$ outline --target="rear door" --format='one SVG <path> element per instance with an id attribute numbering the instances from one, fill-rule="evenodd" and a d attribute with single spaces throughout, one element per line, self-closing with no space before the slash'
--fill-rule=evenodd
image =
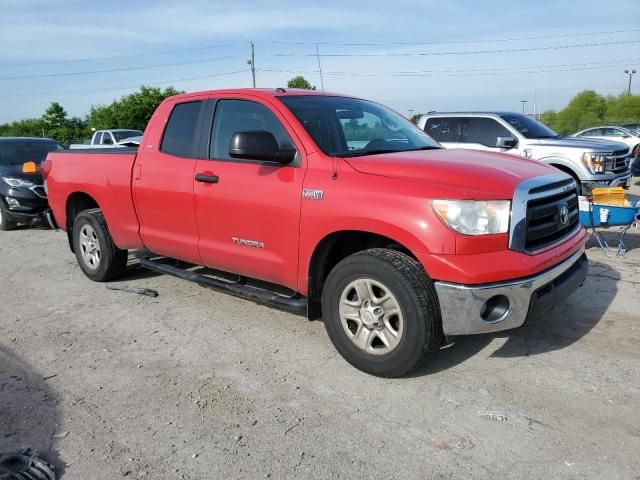
<path id="1" fill-rule="evenodd" d="M 304 157 L 301 144 L 275 104 L 244 95 L 215 99 L 215 114 L 208 133 L 210 138 L 208 159 L 197 161 L 196 173 L 217 177 L 217 183 L 196 182 L 194 188 L 195 212 L 199 230 L 199 250 L 203 263 L 207 266 L 296 288 L 301 200 L 304 175 Z M 274 135 L 281 148 L 297 148 L 298 154 L 291 164 L 284 166 L 265 161 L 233 159 L 229 154 L 230 139 L 234 133 L 252 130 L 268 131 Z"/>
<path id="2" fill-rule="evenodd" d="M 441 144 L 444 148 L 458 148 L 458 143 L 461 131 L 461 118 L 455 117 L 432 117 L 427 119 L 424 130 L 430 136 Z"/>
<path id="3" fill-rule="evenodd" d="M 140 235 L 146 247 L 154 253 L 195 263 L 201 263 L 198 251 L 198 231 L 194 212 L 193 195 L 194 174 L 199 150 L 198 146 L 199 138 L 198 131 L 205 102 L 199 99 L 169 102 L 160 106 L 149 125 L 153 128 L 145 136 L 139 148 L 139 154 L 134 166 L 132 179 L 134 202 L 140 225 Z"/>

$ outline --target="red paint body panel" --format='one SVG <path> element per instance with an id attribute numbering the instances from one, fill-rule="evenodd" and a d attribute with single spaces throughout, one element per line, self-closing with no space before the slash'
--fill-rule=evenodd
<path id="1" fill-rule="evenodd" d="M 86 154 L 80 153 L 56 152 L 47 157 L 51 160 L 50 170 L 46 178 L 49 195 L 49 203 L 57 223 L 62 229 L 66 228 L 66 207 L 68 198 L 75 193 L 85 193 L 94 199 L 102 209 L 111 234 L 116 244 L 122 248 L 133 249 L 143 247 L 138 232 L 139 224 L 134 208 L 131 193 L 131 175 L 136 153 L 96 153 Z"/>
<path id="2" fill-rule="evenodd" d="M 508 155 L 464 150 L 434 150 L 374 155 L 345 160 L 324 155 L 290 111 L 276 97 L 287 95 L 323 95 L 319 92 L 294 90 L 283 91 L 257 89 L 213 91 L 168 98 L 154 113 L 136 154 L 113 154 L 51 153 L 48 157 L 52 165 L 47 180 L 52 210 L 59 226 L 66 227 L 65 208 L 68 197 L 75 192 L 83 192 L 93 197 L 102 209 L 116 244 L 122 248 L 148 248 L 156 253 L 278 283 L 307 294 L 310 261 L 317 246 L 325 237 L 340 231 L 360 231 L 380 234 L 407 248 L 418 258 L 433 279 L 461 283 L 476 284 L 525 277 L 547 269 L 578 250 L 585 242 L 585 231 L 548 251 L 530 256 L 507 249 L 508 235 L 470 237 L 455 233 L 438 218 L 430 205 L 433 198 L 470 199 L 512 199 L 515 186 L 527 179 L 556 171 L 540 163 Z M 299 150 L 300 165 L 280 167 L 255 163 L 202 159 L 198 160 L 173 157 L 159 151 L 164 125 L 177 102 L 225 98 L 252 100 L 267 106 L 280 120 Z M 194 182 L 195 173 L 208 173 L 220 176 L 216 185 Z M 322 200 L 302 199 L 303 189 L 322 190 Z M 233 238 L 263 243 L 265 248 L 238 245 Z"/>

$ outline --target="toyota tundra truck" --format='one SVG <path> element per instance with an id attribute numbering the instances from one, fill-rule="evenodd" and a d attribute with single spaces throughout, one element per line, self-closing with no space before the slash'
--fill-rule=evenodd
<path id="1" fill-rule="evenodd" d="M 529 159 L 498 153 L 445 149 L 404 117 L 377 103 L 347 96 L 295 89 L 239 89 L 186 94 L 166 99 L 153 114 L 138 149 L 80 150 L 50 153 L 43 167 L 55 224 L 67 232 L 70 246 L 87 278 L 102 283 L 125 273 L 129 251 L 135 250 L 143 267 L 170 274 L 313 319 L 322 318 L 332 344 L 355 367 L 377 376 L 394 377 L 407 373 L 445 345 L 448 337 L 513 329 L 539 317 L 573 293 L 586 279 L 585 231 L 579 224 L 575 179 L 550 166 Z"/>

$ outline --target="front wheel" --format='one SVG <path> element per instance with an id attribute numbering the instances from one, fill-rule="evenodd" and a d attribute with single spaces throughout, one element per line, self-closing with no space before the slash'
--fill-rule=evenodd
<path id="1" fill-rule="evenodd" d="M 364 372 L 383 377 L 397 377 L 409 372 L 438 350 L 442 337 L 440 309 L 433 284 L 420 264 L 408 255 L 389 249 L 371 249 L 350 256 L 339 262 L 329 274 L 323 292 L 322 304 L 325 327 L 332 342 L 340 354 L 351 364 Z"/>
<path id="2" fill-rule="evenodd" d="M 127 250 L 119 249 L 114 243 L 108 230 L 106 222 L 100 210 L 90 210 L 80 213 L 75 220 L 73 226 L 73 244 L 78 263 L 87 277 L 94 281 L 103 282 L 112 280 L 122 275 L 126 270 L 128 255 Z"/>
<path id="3" fill-rule="evenodd" d="M 9 219 L 8 213 L 4 206 L 4 203 L 1 196 L 0 198 L 0 231 L 6 231 L 11 230 L 16 228 L 17 224 Z"/>

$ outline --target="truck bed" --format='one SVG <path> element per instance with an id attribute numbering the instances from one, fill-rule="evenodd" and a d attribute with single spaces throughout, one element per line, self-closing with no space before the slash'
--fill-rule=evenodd
<path id="1" fill-rule="evenodd" d="M 66 230 L 71 227 L 67 222 L 67 202 L 72 195 L 84 195 L 88 201 L 99 205 L 110 229 L 113 239 L 117 246 L 124 249 L 141 248 L 142 244 L 138 232 L 139 226 L 132 199 L 131 189 L 132 171 L 137 152 L 137 148 L 123 148 L 119 149 L 110 149 L 107 153 L 102 149 L 82 149 L 51 153 L 46 157 L 50 165 L 46 180 L 49 193 L 49 203 L 52 209 L 56 223 L 62 229 Z"/>

